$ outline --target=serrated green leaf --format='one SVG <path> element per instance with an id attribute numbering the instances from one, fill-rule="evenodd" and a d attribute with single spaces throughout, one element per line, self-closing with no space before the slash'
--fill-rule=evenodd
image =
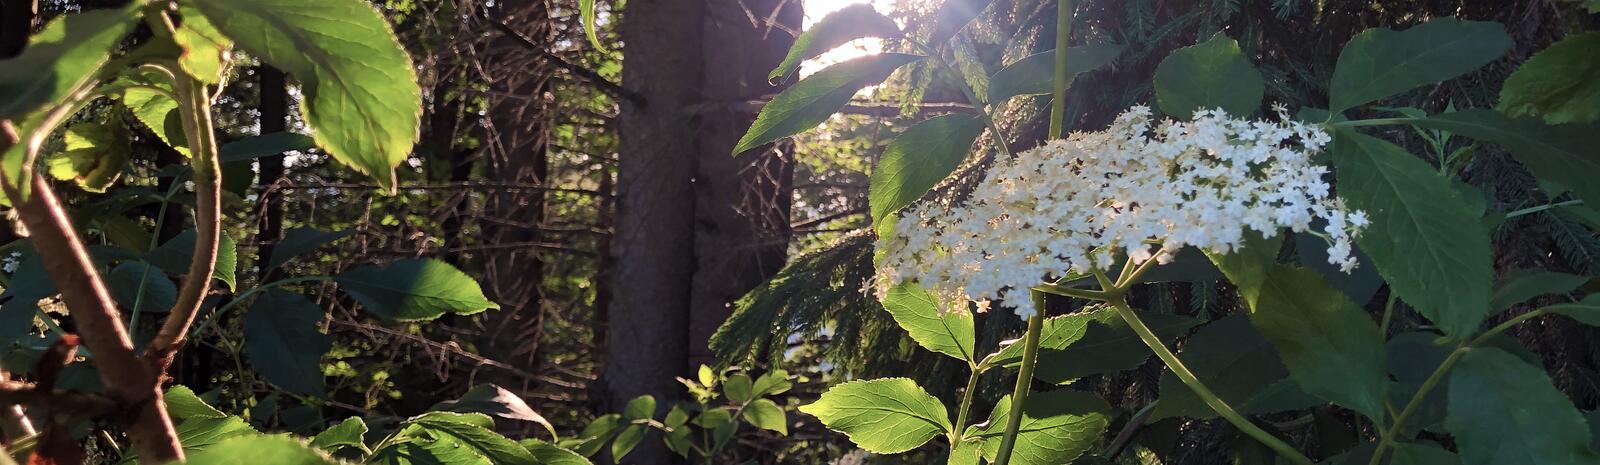
<path id="1" fill-rule="evenodd" d="M 1053 92 L 1055 50 L 1048 50 L 1024 57 L 1006 66 L 989 78 L 988 100 L 991 104 L 998 105 L 1013 97 L 1028 95 L 1046 95 Z M 1126 46 L 1115 44 L 1094 44 L 1067 48 L 1067 74 L 1069 78 L 1097 69 L 1113 62 L 1126 50 Z"/>
<path id="2" fill-rule="evenodd" d="M 122 124 L 105 125 L 94 123 L 79 123 L 71 126 L 63 133 L 64 150 L 47 156 L 45 162 L 52 177 L 58 180 L 74 181 L 86 191 L 102 193 L 119 178 L 128 162 L 131 149 L 129 137 Z"/>
<path id="3" fill-rule="evenodd" d="M 334 452 L 345 447 L 353 447 L 368 453 L 367 447 L 364 442 L 364 436 L 368 431 L 368 427 L 360 417 L 350 417 L 338 424 L 316 435 L 310 442 L 310 446 L 330 452 Z"/>
<path id="4" fill-rule="evenodd" d="M 30 37 L 27 45 L 19 55 L 0 61 L 0 118 L 19 120 L 49 104 L 60 101 L 92 80 L 100 67 L 108 61 L 113 49 L 130 30 L 138 17 L 138 5 L 130 5 L 122 8 L 85 11 L 81 13 L 59 15 Z"/>
<path id="5" fill-rule="evenodd" d="M 164 272 L 153 265 L 143 261 L 129 261 L 121 264 L 111 270 L 105 277 L 105 281 L 119 307 L 131 312 L 148 313 L 168 313 L 176 302 L 178 289 Z"/>
<path id="6" fill-rule="evenodd" d="M 757 399 L 746 405 L 741 414 L 742 418 L 752 426 L 776 432 L 782 435 L 787 435 L 787 420 L 783 409 L 770 399 Z"/>
<path id="7" fill-rule="evenodd" d="M 528 449 L 538 464 L 543 465 L 593 465 L 587 458 L 574 452 L 537 439 L 524 439 L 518 443 Z"/>
<path id="8" fill-rule="evenodd" d="M 855 381 L 839 384 L 824 392 L 818 401 L 799 408 L 802 412 L 816 417 L 831 429 L 846 434 L 852 442 L 863 449 L 876 453 L 889 454 L 904 452 L 920 446 L 939 434 L 953 430 L 945 406 L 908 378 L 887 378 L 867 381 Z"/>
<path id="9" fill-rule="evenodd" d="M 1260 74 L 1243 54 L 1236 41 L 1219 33 L 1206 42 L 1175 50 L 1158 65 L 1154 79 L 1157 106 L 1164 114 L 1187 120 L 1197 111 L 1218 108 L 1233 116 L 1247 116 L 1255 113 L 1260 106 L 1264 92 L 1264 83 Z"/>
<path id="10" fill-rule="evenodd" d="M 169 96 L 173 91 L 171 82 L 166 79 L 156 76 L 154 72 L 147 72 L 123 77 L 123 79 L 137 79 L 140 85 L 127 87 L 121 92 L 121 102 L 138 121 L 147 128 L 163 142 L 185 156 L 191 156 L 186 135 L 177 101 Z"/>
<path id="11" fill-rule="evenodd" d="M 611 449 L 611 455 L 614 460 L 620 461 L 626 456 L 643 440 L 645 435 L 648 431 L 646 426 L 642 425 L 630 425 L 623 429 L 618 435 L 612 444 Z"/>
<path id="12" fill-rule="evenodd" d="M 183 71 L 198 80 L 211 84 L 220 82 L 222 74 L 231 54 L 232 40 L 218 30 L 201 14 L 191 6 L 180 4 L 178 10 L 181 21 L 172 37 L 173 41 L 183 50 L 177 61 Z"/>
<path id="13" fill-rule="evenodd" d="M 332 348 L 332 337 L 320 332 L 320 324 L 326 313 L 313 302 L 297 293 L 271 288 L 262 293 L 244 315 L 245 352 L 254 369 L 275 385 L 290 392 L 304 395 L 321 396 L 327 394 L 320 360 Z"/>
<path id="14" fill-rule="evenodd" d="M 1278 264 L 1255 291 L 1240 290 L 1250 309 L 1250 320 L 1276 349 L 1292 377 L 1307 393 L 1360 412 L 1372 418 L 1383 418 L 1383 408 L 1389 382 L 1385 368 L 1385 350 L 1376 323 L 1341 292 L 1328 286 L 1315 271 Z"/>
<path id="15" fill-rule="evenodd" d="M 812 129 L 848 103 L 857 91 L 868 86 L 878 84 L 900 67 L 923 58 L 915 55 L 887 53 L 860 57 L 830 66 L 802 80 L 786 89 L 764 106 L 754 122 L 735 147 L 732 154 L 737 155 L 762 145 Z"/>
<path id="16" fill-rule="evenodd" d="M 189 465 L 235 465 L 246 463 L 257 465 L 333 465 L 337 463 L 322 454 L 308 447 L 298 440 L 288 436 L 276 435 L 254 435 L 226 440 L 197 453 L 190 455 L 185 463 Z"/>
<path id="17" fill-rule="evenodd" d="M 1591 140 L 1600 125 L 1568 125 L 1550 126 L 1534 119 L 1508 120 L 1492 110 L 1474 109 L 1439 115 L 1412 121 L 1416 125 L 1432 129 L 1442 130 L 1476 139 L 1494 142 L 1505 148 L 1541 180 L 1557 183 L 1570 189 L 1586 202 L 1600 203 L 1600 158 L 1592 155 Z"/>
<path id="18" fill-rule="evenodd" d="M 897 24 L 891 19 L 877 12 L 869 3 L 855 3 L 828 14 L 797 36 L 783 61 L 768 74 L 769 82 L 778 83 L 797 70 L 804 61 L 815 57 L 853 40 L 870 37 L 883 38 L 899 37 L 901 32 Z"/>
<path id="19" fill-rule="evenodd" d="M 1271 390 L 1278 387 L 1299 389 L 1288 377 L 1288 371 L 1267 339 L 1260 334 L 1244 315 L 1235 315 L 1206 325 L 1196 332 L 1183 346 L 1178 356 L 1196 377 L 1220 398 L 1245 414 L 1270 413 L 1283 406 L 1264 401 L 1279 394 Z M 1200 419 L 1214 418 L 1219 416 L 1190 388 L 1169 371 L 1163 371 L 1159 387 L 1159 401 L 1150 421 L 1179 416 Z M 1290 407 L 1303 407 L 1305 396 L 1301 394 Z"/>
<path id="20" fill-rule="evenodd" d="M 1594 53 L 1600 46 L 1600 32 L 1591 32 L 1565 38 L 1531 57 L 1507 78 L 1501 89 L 1498 110 L 1510 117 L 1542 117 L 1545 122 L 1553 124 L 1594 122 L 1600 119 L 1600 54 Z"/>
<path id="21" fill-rule="evenodd" d="M 464 273 L 445 262 L 433 259 L 409 259 L 394 262 L 386 266 L 369 266 L 354 269 L 333 277 L 342 289 L 361 303 L 366 310 L 384 319 L 392 321 L 422 321 L 435 319 L 447 312 L 462 315 L 476 314 L 486 310 L 499 308 L 498 304 L 487 300 L 476 282 Z"/>
<path id="22" fill-rule="evenodd" d="M 1491 306 L 1494 311 L 1504 311 L 1516 304 L 1542 295 L 1553 294 L 1566 294 L 1572 292 L 1590 280 L 1588 277 L 1539 269 L 1524 269 L 1510 272 L 1495 282 L 1494 290 L 1491 296 Z"/>
<path id="23" fill-rule="evenodd" d="M 500 435 L 483 426 L 456 421 L 430 414 L 421 416 L 413 420 L 412 423 L 423 428 L 431 434 L 446 436 L 474 450 L 497 465 L 532 465 L 536 463 L 528 450 L 515 442 Z"/>
<path id="24" fill-rule="evenodd" d="M 917 344 L 929 350 L 976 363 L 974 348 L 975 341 L 973 315 L 965 311 L 942 312 L 934 296 L 914 283 L 904 283 L 889 291 L 882 301 L 883 306 L 902 329 L 906 330 Z"/>
<path id="25" fill-rule="evenodd" d="M 1392 143 L 1351 131 L 1336 132 L 1333 153 L 1339 184 L 1339 194 L 1351 207 L 1367 212 L 1372 222 L 1357 238 L 1357 244 L 1370 256 L 1380 273 L 1399 296 L 1449 335 L 1460 338 L 1475 333 L 1489 310 L 1489 286 L 1493 269 L 1490 262 L 1490 242 L 1486 229 L 1452 184 L 1426 163 Z"/>
<path id="26" fill-rule="evenodd" d="M 875 226 L 897 211 L 913 203 L 953 172 L 966 157 L 973 143 L 986 127 L 984 121 L 975 115 L 954 114 L 934 117 L 916 124 L 890 142 L 871 174 L 869 188 L 869 205 Z"/>
<path id="27" fill-rule="evenodd" d="M 299 256 L 316 250 L 325 245 L 353 234 L 349 231 L 324 231 L 308 228 L 294 228 L 286 231 L 284 238 L 275 245 L 270 256 L 267 261 L 267 269 L 276 268 Z"/>
<path id="28" fill-rule="evenodd" d="M 531 407 L 518 395 L 502 387 L 492 384 L 481 384 L 472 387 L 458 399 L 445 401 L 435 404 L 429 410 L 465 413 L 481 413 L 499 418 L 531 422 L 541 425 L 554 437 L 558 437 L 555 427 L 546 418 Z"/>
<path id="29" fill-rule="evenodd" d="M 170 417 L 179 422 L 190 419 L 214 419 L 227 418 L 226 414 L 207 404 L 188 387 L 180 385 L 175 385 L 167 390 L 163 397 Z"/>
<path id="30" fill-rule="evenodd" d="M 1457 455 L 1435 445 L 1429 444 L 1396 442 L 1389 448 L 1384 459 L 1379 463 L 1383 465 L 1461 465 L 1461 460 Z M 1328 465 L 1368 465 L 1376 444 L 1368 443 L 1359 445 L 1324 462 Z"/>
<path id="31" fill-rule="evenodd" d="M 188 2 L 225 35 L 234 39 L 239 48 L 294 77 L 301 85 L 305 99 L 300 106 L 319 146 L 345 165 L 374 178 L 381 188 L 393 190 L 397 183 L 393 168 L 407 158 L 420 129 L 421 94 L 411 62 L 383 17 L 367 2 L 359 0 L 259 0 L 248 2 L 225 0 L 193 0 Z"/>
<path id="32" fill-rule="evenodd" d="M 144 256 L 146 261 L 169 273 L 180 275 L 188 273 L 194 253 L 196 234 L 195 229 L 188 229 Z M 235 289 L 237 265 L 237 244 L 226 234 L 221 234 L 219 240 L 215 266 L 212 277 L 225 283 L 230 291 Z"/>
<path id="33" fill-rule="evenodd" d="M 1027 397 L 1011 458 L 1011 463 L 1021 465 L 1045 465 L 1070 463 L 1095 444 L 1110 423 L 1110 406 L 1097 396 L 1085 392 L 1061 390 L 1046 392 L 1034 392 Z M 998 454 L 1000 439 L 1005 431 L 1011 408 L 1011 399 L 1008 395 L 996 404 L 985 427 L 979 430 L 977 436 L 982 439 L 983 457 L 992 462 Z"/>
<path id="34" fill-rule="evenodd" d="M 1379 28 L 1368 29 L 1351 39 L 1341 51 L 1330 84 L 1331 110 L 1335 115 L 1357 106 L 1382 99 L 1417 87 L 1450 79 L 1476 69 L 1504 55 L 1513 43 L 1500 23 L 1465 21 L 1450 18 L 1437 18 L 1402 31 Z"/>
<path id="35" fill-rule="evenodd" d="M 1549 377 L 1542 368 L 1530 365 L 1513 355 L 1494 348 L 1475 348 L 1463 356 L 1451 374 L 1448 394 L 1449 410 L 1445 426 L 1456 439 L 1464 465 L 1598 464 L 1600 459 L 1589 447 L 1590 437 L 1585 420 L 1569 399 L 1554 387 Z"/>

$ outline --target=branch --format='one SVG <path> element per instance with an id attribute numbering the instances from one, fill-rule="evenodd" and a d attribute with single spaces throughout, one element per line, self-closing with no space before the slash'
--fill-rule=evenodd
<path id="1" fill-rule="evenodd" d="M 902 107 L 898 105 L 886 104 L 850 104 L 838 111 L 843 114 L 883 117 L 897 117 L 903 114 Z M 979 111 L 967 103 L 949 102 L 930 102 L 920 104 L 915 107 L 915 115 L 924 116 L 955 113 L 970 113 L 975 114 Z M 768 96 L 764 98 L 730 102 L 724 102 L 728 107 L 741 112 L 753 114 L 757 113 L 770 102 L 772 97 Z M 706 103 L 701 108 L 715 106 L 715 103 Z"/>
<path id="2" fill-rule="evenodd" d="M 22 179 L 13 179 L 13 174 L 0 171 L 0 186 L 14 205 L 19 219 L 30 235 L 47 274 L 60 292 L 62 301 L 72 314 L 85 344 L 95 355 L 97 369 L 111 396 L 136 414 L 123 420 L 139 454 L 154 463 L 181 461 L 183 457 L 180 445 L 161 398 L 158 371 L 135 354 L 132 342 L 110 295 L 72 224 L 43 176 L 27 176 L 25 168 Z M 0 153 L 9 149 L 20 140 L 11 122 L 0 119 Z M 30 183 L 32 191 L 24 195 L 22 182 Z"/>
<path id="3" fill-rule="evenodd" d="M 646 106 L 646 99 L 641 95 L 608 80 L 596 72 L 574 64 L 546 50 L 538 44 L 517 32 L 503 21 L 491 20 L 492 25 L 527 48 L 558 67 L 584 79 L 605 93 L 614 97 L 625 100 L 637 106 L 642 107 Z"/>
<path id="4" fill-rule="evenodd" d="M 74 418 L 94 418 L 117 413 L 120 409 L 118 402 L 112 398 L 97 394 L 68 390 L 43 390 L 32 384 L 12 381 L 0 382 L 0 405 L 13 406 L 26 404 L 46 406 L 52 414 L 61 415 Z"/>
<path id="5" fill-rule="evenodd" d="M 179 76 L 174 82 L 175 89 L 181 99 L 179 108 L 193 155 L 192 169 L 196 194 L 195 220 L 197 235 L 190 266 L 175 303 L 157 335 L 150 343 L 147 356 L 155 361 L 155 367 L 162 372 L 171 364 L 175 353 L 181 347 L 209 289 L 215 269 L 220 238 L 221 200 L 220 169 L 210 111 L 210 101 L 203 84 L 186 76 Z"/>

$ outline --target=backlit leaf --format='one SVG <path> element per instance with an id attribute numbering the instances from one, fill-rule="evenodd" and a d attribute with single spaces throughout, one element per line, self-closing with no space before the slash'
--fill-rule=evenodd
<path id="1" fill-rule="evenodd" d="M 824 392 L 818 401 L 799 408 L 802 412 L 815 416 L 829 428 L 846 434 L 853 443 L 865 450 L 885 454 L 905 452 L 920 446 L 937 435 L 952 430 L 948 412 L 943 404 L 908 378 L 887 378 L 867 381 L 852 381 L 837 385 Z"/>
<path id="2" fill-rule="evenodd" d="M 334 277 L 341 289 L 356 299 L 368 311 L 384 319 L 392 321 L 419 321 L 435 319 L 447 312 L 462 315 L 476 314 L 485 310 L 499 308 L 498 304 L 487 300 L 476 282 L 464 273 L 444 262 L 433 259 L 409 259 L 397 261 L 385 266 L 368 266 L 350 270 Z"/>
<path id="3" fill-rule="evenodd" d="M 913 340 L 926 349 L 961 359 L 975 362 L 974 347 L 974 326 L 972 314 L 963 310 L 942 312 L 934 296 L 914 283 L 905 283 L 890 290 L 883 300 L 883 306 L 890 314 L 898 325 L 909 333 Z"/>
<path id="4" fill-rule="evenodd" d="M 1029 95 L 1045 95 L 1053 92 L 1055 50 L 1049 50 L 1025 57 L 1006 66 L 989 78 L 988 101 L 996 105 L 1002 104 L 1011 97 Z M 1111 63 L 1126 50 L 1126 46 L 1115 44 L 1099 44 L 1068 47 L 1067 68 L 1068 76 L 1074 76 L 1097 69 Z"/>
<path id="5" fill-rule="evenodd" d="M 770 72 L 767 78 L 773 83 L 779 82 L 799 68 L 802 62 L 815 57 L 853 40 L 867 37 L 886 38 L 900 37 L 901 32 L 897 24 L 891 19 L 877 12 L 869 3 L 855 3 L 828 14 L 797 36 L 783 61 Z"/>
<path id="6" fill-rule="evenodd" d="M 860 57 L 830 66 L 802 80 L 786 89 L 764 106 L 754 122 L 735 147 L 732 154 L 737 155 L 762 145 L 812 129 L 848 103 L 857 91 L 865 87 L 880 83 L 899 67 L 923 58 L 915 55 L 887 53 Z"/>
<path id="7" fill-rule="evenodd" d="M 916 124 L 891 141 L 871 173 L 869 191 L 869 203 L 874 224 L 880 223 L 883 219 L 916 201 L 955 170 L 966 157 L 973 143 L 985 127 L 984 121 L 975 115 L 954 114 L 935 117 Z"/>

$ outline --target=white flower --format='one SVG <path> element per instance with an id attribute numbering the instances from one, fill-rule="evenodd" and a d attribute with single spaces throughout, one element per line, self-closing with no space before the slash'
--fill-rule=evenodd
<path id="1" fill-rule="evenodd" d="M 1248 230 L 1272 237 L 1282 228 L 1324 236 L 1330 243 L 1329 262 L 1349 271 L 1355 267 L 1351 239 L 1369 222 L 1365 212 L 1348 210 L 1323 178 L 1328 169 L 1311 161 L 1330 139 L 1320 127 L 1291 121 L 1282 105 L 1276 105 L 1279 121 L 1233 119 L 1219 109 L 1197 111 L 1192 121 L 1151 121 L 1150 109 L 1138 105 L 1124 112 L 1104 131 L 1075 134 L 995 163 L 962 205 L 924 203 L 904 211 L 896 235 L 878 240 L 884 256 L 872 286 L 881 296 L 898 283 L 912 280 L 934 292 L 951 311 L 964 311 L 967 301 L 995 301 L 1025 318 L 1035 313 L 1027 288 L 1070 272 L 1085 272 L 1110 266 L 1116 253 L 1140 263 L 1186 246 L 1227 253 L 1240 246 Z M 1318 219 L 1325 225 L 1312 232 Z"/>

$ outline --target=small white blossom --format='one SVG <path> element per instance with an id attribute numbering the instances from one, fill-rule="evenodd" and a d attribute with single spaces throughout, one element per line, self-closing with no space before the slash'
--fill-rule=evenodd
<path id="1" fill-rule="evenodd" d="M 0 270 L 2 270 L 6 273 L 11 273 L 15 272 L 23 255 L 19 252 L 11 252 L 9 255 L 0 260 Z"/>
<path id="2" fill-rule="evenodd" d="M 1351 211 L 1334 196 L 1323 177 L 1329 171 L 1311 160 L 1331 138 L 1319 127 L 1292 121 L 1283 106 L 1274 106 L 1280 121 L 1234 119 L 1219 110 L 1201 110 L 1188 122 L 1171 121 L 1153 122 L 1149 108 L 1136 106 L 1123 113 L 1105 131 L 1077 133 L 995 163 L 962 205 L 927 203 L 906 210 L 895 235 L 878 240 L 884 256 L 872 286 L 881 296 L 898 283 L 912 280 L 933 291 L 953 311 L 963 310 L 966 302 L 998 300 L 1024 319 L 1036 313 L 1027 288 L 1063 273 L 1106 269 L 1118 252 L 1138 263 L 1188 245 L 1225 254 L 1239 247 L 1249 229 L 1271 238 L 1281 228 L 1321 235 L 1330 242 L 1329 261 L 1347 271 L 1354 269 L 1351 240 L 1369 222 L 1365 212 Z M 1312 223 L 1320 220 L 1327 226 L 1312 232 Z"/>

